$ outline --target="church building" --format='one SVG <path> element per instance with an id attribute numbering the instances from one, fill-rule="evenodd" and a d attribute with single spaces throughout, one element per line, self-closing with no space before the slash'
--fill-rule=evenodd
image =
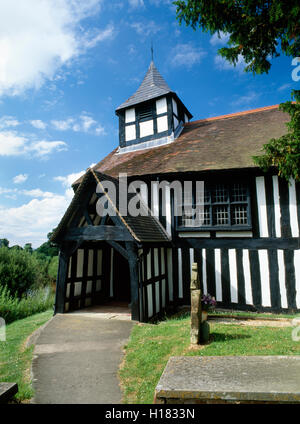
<path id="1" fill-rule="evenodd" d="M 195 121 L 188 108 L 166 82 L 152 61 L 142 83 L 136 92 L 115 110 L 119 124 L 119 146 L 73 184 L 74 197 L 52 237 L 52 241 L 59 245 L 60 251 L 55 307 L 56 314 L 109 302 L 125 302 L 130 305 L 132 319 L 146 322 L 173 308 L 190 304 L 190 283 L 192 262 L 197 262 L 202 291 L 216 297 L 218 307 L 237 310 L 287 312 L 300 310 L 300 185 L 292 179 L 289 183 L 278 176 L 275 169 L 265 173 L 254 164 L 252 157 L 261 153 L 262 146 L 272 138 L 277 138 L 286 133 L 289 115 L 279 110 L 278 105 Z M 99 214 L 100 205 L 110 213 Z M 130 190 L 125 190 L 124 180 Z M 183 188 L 176 191 L 174 186 Z M 138 206 L 132 211 L 131 205 Z"/>

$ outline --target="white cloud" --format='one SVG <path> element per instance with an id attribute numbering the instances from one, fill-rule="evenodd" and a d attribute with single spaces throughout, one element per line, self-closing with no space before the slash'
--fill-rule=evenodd
<path id="1" fill-rule="evenodd" d="M 91 30 L 85 32 L 81 22 L 86 17 L 96 15 L 99 11 L 102 0 L 53 0 L 28 0 L 24 1 L 16 0 L 0 1 L 0 95 L 18 95 L 30 88 L 38 88 L 48 79 L 54 78 L 57 72 L 72 59 L 85 52 L 87 48 L 92 48 L 98 43 L 111 37 L 113 33 L 113 26 L 111 25 L 104 29 L 94 29 L 91 39 Z"/>
<path id="2" fill-rule="evenodd" d="M 28 177 L 28 174 L 20 174 L 18 175 L 13 178 L 13 182 L 16 184 L 21 184 L 27 181 Z"/>
<path id="3" fill-rule="evenodd" d="M 23 155 L 42 157 L 46 157 L 50 154 L 56 152 L 67 150 L 67 144 L 63 141 L 59 141 L 31 140 L 26 136 L 22 135 L 18 135 L 15 131 L 4 131 L 0 133 L 0 156 L 25 156 Z"/>
<path id="4" fill-rule="evenodd" d="M 71 199 L 70 194 L 66 195 L 53 195 L 39 199 L 35 198 L 24 204 L 19 207 L 13 208 L 8 208 L 0 206 L 0 232 L 4 238 L 9 239 L 11 245 L 16 244 L 23 245 L 27 242 L 31 242 L 33 247 L 37 247 L 47 240 L 47 233 L 57 226 L 67 207 Z"/>
<path id="5" fill-rule="evenodd" d="M 221 56 L 220 55 L 216 55 L 214 59 L 215 67 L 219 70 L 230 70 L 230 71 L 234 70 L 241 73 L 243 72 L 246 65 L 246 63 L 242 55 L 239 55 L 238 57 L 238 61 L 235 67 L 234 65 L 233 65 Z"/>
<path id="6" fill-rule="evenodd" d="M 106 40 L 113 39 L 116 35 L 116 29 L 115 29 L 113 24 L 109 24 L 104 30 L 97 30 L 95 33 L 94 30 L 91 34 L 91 32 L 86 33 L 86 36 L 84 41 L 83 42 L 85 48 L 91 48 L 95 47 L 98 43 L 103 41 Z"/>
<path id="7" fill-rule="evenodd" d="M 15 189 L 11 189 L 0 187 L 0 195 L 2 194 L 13 193 L 17 192 L 17 191 L 16 187 Z"/>
<path id="8" fill-rule="evenodd" d="M 49 192 L 45 192 L 40 189 L 33 189 L 29 190 L 22 190 L 20 193 L 26 196 L 28 196 L 34 198 L 52 198 L 57 196 L 56 194 Z"/>
<path id="9" fill-rule="evenodd" d="M 16 127 L 16 126 L 20 125 L 19 121 L 13 117 L 11 116 L 2 116 L 0 120 L 0 129 L 12 127 Z"/>
<path id="10" fill-rule="evenodd" d="M 82 112 L 78 118 L 73 118 L 71 117 L 64 120 L 52 120 L 51 123 L 56 130 L 61 131 L 72 131 L 77 132 L 92 133 L 95 135 L 105 135 L 106 133 L 104 127 L 89 114 L 86 112 Z"/>
<path id="11" fill-rule="evenodd" d="M 210 40 L 210 44 L 214 46 L 217 45 L 223 45 L 227 43 L 230 37 L 230 34 L 220 31 L 219 35 L 218 33 L 213 34 L 213 35 Z"/>
<path id="12" fill-rule="evenodd" d="M 152 20 L 153 21 L 145 22 L 135 22 L 130 25 L 137 33 L 139 35 L 145 38 L 149 37 L 150 35 L 154 35 L 160 31 L 161 31 L 161 27 Z"/>
<path id="13" fill-rule="evenodd" d="M 192 67 L 194 64 L 199 63 L 206 54 L 206 52 L 200 47 L 195 47 L 190 42 L 186 44 L 179 44 L 175 46 L 171 52 L 171 57 L 170 62 L 173 67 L 184 66 L 188 68 Z"/>
<path id="14" fill-rule="evenodd" d="M 41 129 L 45 129 L 47 126 L 47 124 L 41 120 L 31 120 L 30 123 L 34 128 Z"/>
<path id="15" fill-rule="evenodd" d="M 86 172 L 84 171 L 72 173 L 68 175 L 55 177 L 54 180 L 61 182 L 64 190 L 64 194 L 58 194 L 51 192 L 44 191 L 38 188 L 30 190 L 23 190 L 0 188 L 0 194 L 13 196 L 22 194 L 33 198 L 30 201 L 16 208 L 7 208 L 0 205 L 0 231 L 1 237 L 5 237 L 10 241 L 10 245 L 16 244 L 23 245 L 28 242 L 31 242 L 35 248 L 47 240 L 47 233 L 57 226 L 70 203 L 74 194 L 71 185 L 81 176 Z M 94 167 L 94 163 L 89 166 Z"/>
<path id="16" fill-rule="evenodd" d="M 71 129 L 74 122 L 74 120 L 73 118 L 69 118 L 65 120 L 52 120 L 51 123 L 54 127 L 56 130 L 65 131 Z"/>
<path id="17" fill-rule="evenodd" d="M 67 150 L 67 145 L 65 142 L 61 141 L 46 141 L 42 140 L 44 141 L 39 141 L 31 144 L 29 148 L 29 152 L 33 152 L 36 156 L 42 157 L 47 156 L 52 153 L 56 151 L 58 152 Z"/>
<path id="18" fill-rule="evenodd" d="M 291 84 L 287 83 L 285 84 L 284 84 L 279 87 L 278 87 L 277 91 L 283 91 L 288 89 L 291 88 Z"/>
<path id="19" fill-rule="evenodd" d="M 235 100 L 233 100 L 230 104 L 233 106 L 238 106 L 249 107 L 256 101 L 257 101 L 261 94 L 253 91 L 251 91 L 246 94 L 247 95 L 241 96 L 240 96 Z"/>
<path id="20" fill-rule="evenodd" d="M 145 5 L 144 6 L 144 1 L 142 0 L 128 0 L 129 4 L 131 8 L 135 8 L 144 7 Z"/>

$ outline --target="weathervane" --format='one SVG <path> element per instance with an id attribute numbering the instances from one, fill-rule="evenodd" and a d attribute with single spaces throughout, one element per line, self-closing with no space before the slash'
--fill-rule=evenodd
<path id="1" fill-rule="evenodd" d="M 153 49 L 153 42 L 151 39 L 151 53 L 152 63 L 153 61 L 154 54 Z"/>

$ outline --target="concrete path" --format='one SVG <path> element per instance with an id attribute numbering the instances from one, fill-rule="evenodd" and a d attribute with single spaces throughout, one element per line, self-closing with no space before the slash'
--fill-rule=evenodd
<path id="1" fill-rule="evenodd" d="M 128 319 L 111 314 L 73 314 L 56 315 L 43 329 L 36 342 L 32 367 L 33 379 L 33 386 L 36 393 L 32 403 L 43 404 L 61 404 L 65 403 L 74 404 L 82 404 L 91 403 L 102 404 L 121 403 L 121 392 L 117 372 L 123 356 L 122 348 L 127 341 L 134 323 Z"/>

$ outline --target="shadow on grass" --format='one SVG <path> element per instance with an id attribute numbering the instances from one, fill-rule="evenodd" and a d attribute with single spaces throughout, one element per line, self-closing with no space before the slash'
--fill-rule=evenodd
<path id="1" fill-rule="evenodd" d="M 250 335 L 240 334 L 227 334 L 215 332 L 213 332 L 209 335 L 211 336 L 211 341 L 218 342 L 225 342 L 230 340 L 234 340 L 251 338 L 251 336 Z"/>

